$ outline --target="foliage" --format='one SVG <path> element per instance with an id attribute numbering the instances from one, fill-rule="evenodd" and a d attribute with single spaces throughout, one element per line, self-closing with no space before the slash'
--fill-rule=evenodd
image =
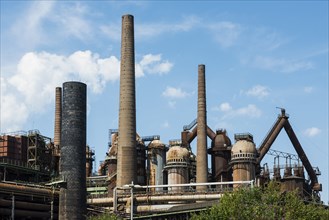
<path id="1" fill-rule="evenodd" d="M 228 193 L 224 194 L 220 201 L 220 203 L 201 213 L 192 215 L 192 220 L 200 220 L 221 219 L 225 220 L 232 219 L 283 219 L 288 220 L 303 219 L 307 220 L 316 219 L 329 219 L 329 210 L 320 205 L 312 204 L 306 204 L 301 199 L 297 193 L 297 191 L 282 193 L 280 191 L 280 187 L 276 182 L 271 182 L 267 188 L 263 189 L 258 187 L 250 189 L 242 188 L 232 193 Z"/>
<path id="2" fill-rule="evenodd" d="M 116 215 L 112 214 L 101 214 L 103 215 L 93 216 L 88 218 L 88 220 L 117 220 L 119 219 Z"/>

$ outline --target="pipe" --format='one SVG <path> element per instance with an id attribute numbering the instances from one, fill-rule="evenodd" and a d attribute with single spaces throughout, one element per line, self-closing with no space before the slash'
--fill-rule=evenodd
<path id="1" fill-rule="evenodd" d="M 51 189 L 43 188 L 38 188 L 34 186 L 34 187 L 31 186 L 17 185 L 6 183 L 1 182 L 0 185 L 0 191 L 8 193 L 11 192 L 15 194 L 30 195 L 32 194 L 34 196 L 52 196 L 53 192 Z M 58 196 L 60 192 L 56 191 L 55 190 L 54 195 Z"/>
<path id="2" fill-rule="evenodd" d="M 148 201 L 152 200 L 157 201 L 163 201 L 162 198 L 166 198 L 168 201 L 172 201 L 168 199 L 173 199 L 173 201 L 180 200 L 180 198 L 184 198 L 181 200 L 190 200 L 201 199 L 199 200 L 206 199 L 204 200 L 213 199 L 219 199 L 215 196 L 220 196 L 220 194 L 207 194 L 201 193 L 203 194 L 185 195 L 176 196 L 178 195 L 155 195 L 157 196 L 151 195 L 147 196 L 141 195 L 143 196 L 136 195 L 135 198 L 136 201 Z M 134 185 L 133 187 L 136 189 L 162 188 L 165 187 L 178 187 L 207 185 L 208 186 L 217 185 L 221 185 L 244 184 L 249 184 L 252 189 L 254 182 L 253 180 L 250 181 L 240 181 L 220 182 L 198 183 L 178 184 L 162 185 L 144 186 Z M 96 205 L 109 204 L 113 204 L 114 211 L 117 211 L 117 205 L 119 201 L 124 202 L 128 201 L 130 197 L 122 198 L 118 198 L 118 190 L 129 190 L 132 186 L 126 185 L 122 187 L 115 187 L 113 191 L 114 196 L 105 198 L 97 198 L 87 199 L 88 204 Z"/>
<path id="3" fill-rule="evenodd" d="M 150 205 L 138 206 L 136 207 L 136 211 L 140 213 L 141 212 L 156 213 L 165 212 L 176 206 L 180 205 L 178 204 L 167 204 L 163 205 Z"/>
<path id="4" fill-rule="evenodd" d="M 217 200 L 221 198 L 222 194 L 217 194 L 219 193 L 213 194 L 207 194 L 201 193 L 203 194 L 183 195 L 155 195 L 157 196 L 152 195 L 144 196 L 134 195 L 134 200 L 137 202 L 176 202 L 181 201 L 212 200 Z M 87 204 L 94 205 L 106 205 L 113 204 L 113 198 L 101 198 L 87 199 Z M 126 202 L 131 200 L 131 195 L 130 197 L 126 197 L 118 198 L 117 201 L 119 203 L 126 203 Z"/>
<path id="5" fill-rule="evenodd" d="M 254 181 L 255 180 L 251 180 L 249 181 L 235 181 L 221 182 L 217 182 L 199 183 L 193 183 L 177 184 L 159 185 L 150 185 L 146 186 L 134 185 L 135 188 L 142 189 L 156 188 L 171 187 L 175 187 L 194 186 L 204 186 L 204 185 L 208 186 L 217 185 L 223 185 L 242 184 L 247 184 L 252 185 Z M 122 187 L 117 187 L 117 189 L 126 190 L 130 189 L 129 185 L 125 185 Z"/>
<path id="6" fill-rule="evenodd" d="M 208 182 L 208 177 L 207 142 L 207 137 L 206 102 L 206 96 L 205 73 L 205 65 L 201 64 L 198 67 L 198 93 L 197 126 L 197 147 L 196 170 L 196 183 L 203 183 Z M 201 185 L 197 186 L 197 190 L 205 190 L 207 187 L 207 185 Z"/>
<path id="7" fill-rule="evenodd" d="M 41 204 L 42 203 L 31 202 L 19 201 L 15 200 L 15 209 L 18 208 L 26 209 L 27 207 L 29 210 L 44 211 L 48 211 L 51 209 L 51 205 Z M 9 200 L 4 199 L 0 199 L 0 206 L 3 207 L 11 207 L 13 202 Z M 55 211 L 57 209 L 58 211 L 58 207 L 56 206 L 54 206 Z"/>
<path id="8" fill-rule="evenodd" d="M 124 15 L 122 18 L 121 52 L 120 82 L 120 98 L 119 117 L 118 140 L 117 167 L 117 186 L 121 186 L 132 182 L 136 182 L 137 178 L 136 173 L 137 173 L 136 144 L 136 114 L 135 91 L 135 74 L 134 41 L 134 17 L 131 15 Z"/>

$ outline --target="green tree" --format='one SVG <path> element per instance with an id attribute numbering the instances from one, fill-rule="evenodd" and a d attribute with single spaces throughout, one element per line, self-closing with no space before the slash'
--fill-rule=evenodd
<path id="1" fill-rule="evenodd" d="M 121 219 L 116 216 L 117 215 L 111 214 L 106 214 L 108 213 L 96 216 L 89 217 L 88 220 L 116 220 Z"/>
<path id="2" fill-rule="evenodd" d="M 298 219 L 313 220 L 311 219 L 320 220 L 329 220 L 329 210 L 320 205 L 314 204 L 306 204 L 301 199 L 297 193 L 297 191 L 281 193 L 279 183 L 271 182 L 268 187 L 264 188 L 264 189 L 257 187 L 251 189 L 247 188 L 241 188 L 231 193 L 227 193 L 220 199 L 220 203 L 199 214 L 192 215 L 192 220 L 233 219 L 278 219 L 293 220 Z"/>

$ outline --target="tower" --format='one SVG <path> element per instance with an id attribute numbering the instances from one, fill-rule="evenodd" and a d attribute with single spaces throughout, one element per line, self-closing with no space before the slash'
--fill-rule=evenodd
<path id="1" fill-rule="evenodd" d="M 66 186 L 60 189 L 59 220 L 74 219 L 80 220 L 86 218 L 85 214 L 86 212 L 86 168 L 85 170 L 86 162 L 86 84 L 78 82 L 65 82 L 63 85 L 63 92 L 62 119 L 61 146 L 60 169 L 62 178 L 66 181 Z"/>
<path id="2" fill-rule="evenodd" d="M 196 179 L 196 183 L 203 183 L 207 182 L 208 173 L 207 150 L 207 136 L 206 107 L 206 98 L 205 75 L 205 65 L 202 64 L 198 66 L 198 91 L 197 126 L 197 144 Z M 197 189 L 199 190 L 203 190 L 207 188 L 206 184 L 205 186 L 198 186 Z"/>
<path id="3" fill-rule="evenodd" d="M 134 17 L 131 15 L 124 15 L 122 18 L 121 52 L 120 84 L 119 124 L 118 135 L 118 141 L 117 174 L 117 186 L 121 186 L 126 184 L 130 184 L 132 181 L 136 182 L 136 167 L 137 163 L 136 158 L 136 121 L 135 86 L 135 70 L 134 47 Z"/>

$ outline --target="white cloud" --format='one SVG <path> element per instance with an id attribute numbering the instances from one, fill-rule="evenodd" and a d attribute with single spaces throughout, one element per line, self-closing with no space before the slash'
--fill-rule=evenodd
<path id="1" fill-rule="evenodd" d="M 1 105 L 0 112 L 1 118 L 0 125 L 0 130 L 5 132 L 14 131 L 20 130 L 22 124 L 27 120 L 28 116 L 28 109 L 25 103 L 21 102 L 18 97 L 15 96 L 9 89 L 8 83 L 6 82 L 5 78 L 2 77 L 0 78 L 1 82 L 1 97 L 0 101 Z"/>
<path id="2" fill-rule="evenodd" d="M 307 129 L 303 132 L 305 136 L 312 137 L 317 136 L 321 131 L 320 129 L 315 127 L 312 127 Z"/>
<path id="3" fill-rule="evenodd" d="M 232 105 L 231 107 L 230 103 L 226 102 L 222 103 L 218 106 L 220 107 L 213 108 L 213 110 L 218 110 L 224 112 L 228 112 L 232 109 Z"/>
<path id="4" fill-rule="evenodd" d="M 246 93 L 248 96 L 253 96 L 258 98 L 261 99 L 269 95 L 269 89 L 267 87 L 259 85 L 255 85 L 255 86 L 248 90 Z"/>
<path id="5" fill-rule="evenodd" d="M 250 104 L 248 106 L 241 108 L 238 109 L 234 111 L 234 115 L 241 116 L 246 116 L 252 118 L 256 118 L 260 117 L 262 113 L 260 112 L 262 111 L 255 106 L 256 105 Z"/>
<path id="6" fill-rule="evenodd" d="M 230 111 L 232 108 L 230 104 L 226 102 L 224 104 L 223 102 L 220 106 L 220 110 L 224 112 Z"/>
<path id="7" fill-rule="evenodd" d="M 43 112 L 46 107 L 54 101 L 54 91 L 57 86 L 61 86 L 63 82 L 72 80 L 84 82 L 93 93 L 102 93 L 108 81 L 115 81 L 120 79 L 120 61 L 114 56 L 102 58 L 97 54 L 87 50 L 88 51 L 77 51 L 67 56 L 54 54 L 43 52 L 38 53 L 34 52 L 26 53 L 20 60 L 17 66 L 17 72 L 8 78 L 1 78 L 1 129 L 7 130 L 21 127 L 28 118 L 31 113 L 38 113 Z M 149 60 L 142 58 L 143 66 L 140 62 L 135 64 L 137 68 L 136 77 L 140 77 L 154 69 L 161 69 L 161 64 L 166 63 L 161 61 L 161 55 L 156 55 L 148 54 Z M 163 73 L 170 70 L 170 67 L 159 72 Z"/>
<path id="8" fill-rule="evenodd" d="M 142 69 L 146 72 L 152 74 L 164 74 L 169 72 L 173 66 L 173 64 L 166 60 L 164 61 L 162 61 L 161 54 L 154 55 L 150 54 L 146 54 L 148 55 L 144 55 L 142 59 L 139 63 Z"/>
<path id="9" fill-rule="evenodd" d="M 232 109 L 232 105 L 231 107 L 230 103 L 226 102 L 222 103 L 218 106 L 220 107 L 213 107 L 212 110 L 217 111 L 228 112 Z"/>
<path id="10" fill-rule="evenodd" d="M 185 98 L 188 94 L 188 93 L 184 91 L 183 92 L 181 88 L 176 88 L 168 86 L 164 92 L 161 94 L 165 97 L 174 98 Z"/>
<path id="11" fill-rule="evenodd" d="M 215 111 L 220 111 L 224 113 L 222 119 L 232 118 L 244 116 L 250 118 L 259 118 L 262 114 L 261 110 L 257 108 L 257 106 L 253 104 L 250 104 L 245 107 L 243 107 L 236 109 L 233 108 L 230 103 L 226 102 L 219 104 L 219 107 L 215 107 L 211 109 Z"/>
<path id="12" fill-rule="evenodd" d="M 291 60 L 274 58 L 270 57 L 261 56 L 257 56 L 252 60 L 250 61 L 251 65 L 257 68 L 274 71 L 277 71 L 285 73 L 290 73 L 299 71 L 306 70 L 313 68 L 313 66 L 312 62 L 308 61 L 300 60 Z"/>

